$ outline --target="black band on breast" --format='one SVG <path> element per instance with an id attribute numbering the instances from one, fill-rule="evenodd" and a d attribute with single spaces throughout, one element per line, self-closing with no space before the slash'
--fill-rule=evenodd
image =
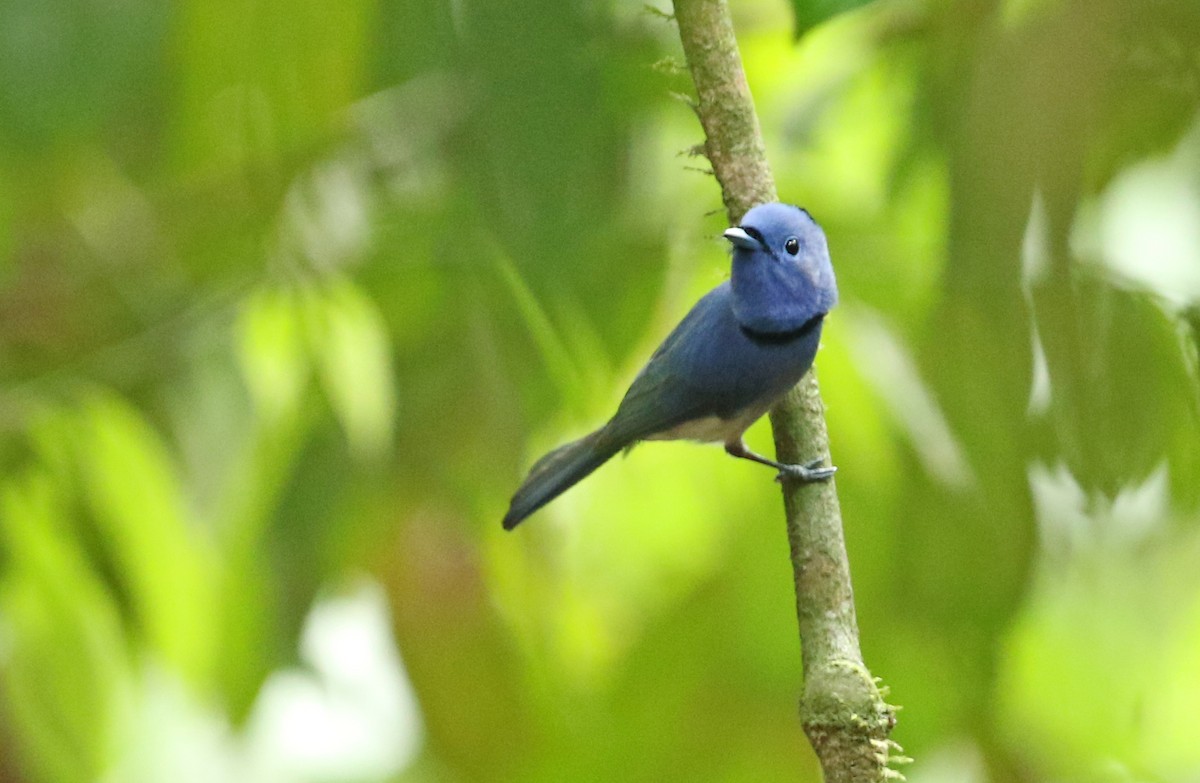
<path id="1" fill-rule="evenodd" d="M 754 330 L 739 323 L 739 328 L 744 335 L 755 343 L 767 345 L 776 345 L 789 343 L 810 333 L 820 324 L 826 313 L 822 313 L 809 319 L 796 329 L 783 332 L 765 332 Z"/>

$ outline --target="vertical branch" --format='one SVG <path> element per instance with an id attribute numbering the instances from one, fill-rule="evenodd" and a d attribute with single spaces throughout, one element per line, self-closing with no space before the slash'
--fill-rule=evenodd
<path id="1" fill-rule="evenodd" d="M 731 18 L 724 0 L 674 0 L 675 13 L 683 46 L 698 97 L 697 113 L 705 132 L 704 150 L 721 185 L 723 201 L 731 223 L 736 223 L 753 205 L 777 200 L 775 185 L 767 162 L 759 125 L 752 98 L 741 62 Z"/>
<path id="2" fill-rule="evenodd" d="M 896 718 L 862 660 L 836 484 L 832 481 L 813 484 L 785 483 L 783 490 L 795 584 L 805 686 L 799 707 L 802 723 L 822 766 L 827 783 L 872 783 L 900 777 L 887 763 L 903 759 L 889 753 L 899 749 L 888 738 Z M 751 96 L 725 0 L 673 0 L 683 47 L 699 99 L 697 112 L 705 133 L 704 149 L 722 189 L 723 200 L 731 223 L 736 223 L 751 206 L 777 198 Z M 788 463 L 802 463 L 830 453 L 824 413 L 815 374 L 811 372 L 770 413 L 778 458 Z"/>

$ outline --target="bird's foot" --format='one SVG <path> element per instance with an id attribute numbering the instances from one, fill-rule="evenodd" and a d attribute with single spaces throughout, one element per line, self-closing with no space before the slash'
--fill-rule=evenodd
<path id="1" fill-rule="evenodd" d="M 828 480 L 837 472 L 837 466 L 820 467 L 824 459 L 818 458 L 804 464 L 783 464 L 775 480 L 781 483 L 786 479 L 794 479 L 806 483 L 810 483 Z"/>

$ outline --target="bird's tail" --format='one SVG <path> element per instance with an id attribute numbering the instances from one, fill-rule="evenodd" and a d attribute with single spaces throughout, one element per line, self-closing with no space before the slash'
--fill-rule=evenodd
<path id="1" fill-rule="evenodd" d="M 537 461 L 524 481 L 511 500 L 510 507 L 503 521 L 503 528 L 511 531 L 517 524 L 591 473 L 620 450 L 620 445 L 613 445 L 602 428 L 584 437 L 556 448 Z"/>

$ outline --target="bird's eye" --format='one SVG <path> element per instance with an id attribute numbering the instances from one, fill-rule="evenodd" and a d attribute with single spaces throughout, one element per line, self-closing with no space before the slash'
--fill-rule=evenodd
<path id="1" fill-rule="evenodd" d="M 789 237 L 785 243 L 784 248 L 787 253 L 794 256 L 799 252 L 799 243 L 797 237 Z"/>

